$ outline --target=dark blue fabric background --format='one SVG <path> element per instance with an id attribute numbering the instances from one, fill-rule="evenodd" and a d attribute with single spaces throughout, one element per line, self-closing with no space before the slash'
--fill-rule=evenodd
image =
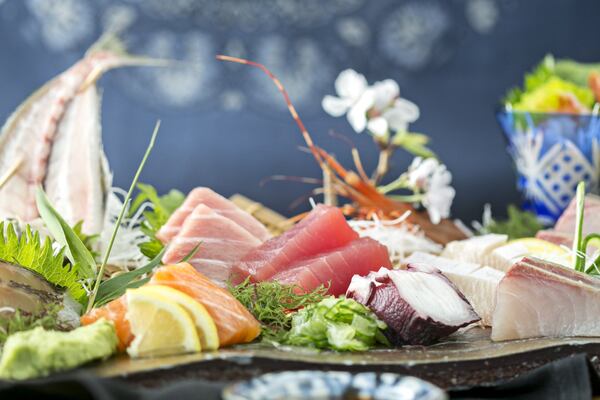
<path id="1" fill-rule="evenodd" d="M 344 118 L 334 119 L 320 109 L 322 95 L 333 92 L 333 81 L 340 70 L 351 67 L 365 74 L 370 82 L 391 77 L 399 82 L 402 95 L 420 105 L 421 117 L 412 129 L 431 135 L 434 149 L 452 172 L 457 193 L 453 214 L 468 221 L 480 218 L 483 204 L 489 201 L 496 212 L 501 213 L 508 202 L 519 202 L 510 160 L 493 111 L 507 88 L 520 82 L 524 73 L 548 53 L 585 61 L 600 61 L 600 2 L 592 0 L 339 0 L 328 2 L 310 1 L 190 1 L 164 2 L 159 10 L 157 0 L 139 1 L 47 0 L 54 4 L 43 15 L 37 11 L 45 0 L 0 0 L 0 119 L 4 120 L 34 89 L 72 64 L 103 31 L 107 10 L 134 13 L 135 18 L 122 33 L 132 52 L 166 55 L 185 58 L 191 55 L 204 66 L 195 71 L 203 78 L 188 99 L 166 99 L 148 70 L 136 69 L 109 72 L 99 84 L 104 89 L 103 126 L 106 151 L 118 186 L 127 186 L 140 159 L 156 118 L 163 122 L 157 146 L 141 178 L 164 191 L 174 187 L 183 190 L 205 184 L 226 195 L 239 192 L 290 215 L 289 204 L 310 189 L 304 184 L 277 181 L 261 187 L 258 182 L 272 174 L 319 176 L 319 171 L 311 157 L 297 149 L 304 142 L 270 82 L 258 71 L 218 63 L 211 56 L 217 53 L 239 54 L 268 64 L 287 87 L 314 139 L 349 166 L 351 162 L 348 146 L 327 134 L 331 130 L 346 134 L 358 145 L 367 168 L 375 166 L 376 150 L 368 136 L 355 134 Z M 398 154 L 393 162 L 393 175 L 401 172 L 411 160 L 406 154 Z M 52 42 L 60 27 L 75 39 Z M 172 41 L 155 42 L 158 33 Z M 190 88 L 176 79 L 168 82 Z M 192 31 L 200 44 L 189 38 Z M 47 15 L 63 19 L 53 22 Z"/>

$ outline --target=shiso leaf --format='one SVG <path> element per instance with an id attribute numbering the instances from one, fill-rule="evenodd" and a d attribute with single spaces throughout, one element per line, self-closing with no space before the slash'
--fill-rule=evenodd
<path id="1" fill-rule="evenodd" d="M 22 235 L 17 235 L 15 227 L 10 223 L 0 222 L 0 259 L 20 265 L 39 274 L 52 284 L 65 288 L 70 295 L 77 301 L 81 303 L 85 302 L 86 292 L 81 281 L 81 275 L 78 269 L 79 265 L 64 264 L 64 250 L 56 251 L 53 247 L 53 242 L 48 238 L 41 240 L 38 232 L 33 232 L 27 224 Z"/>

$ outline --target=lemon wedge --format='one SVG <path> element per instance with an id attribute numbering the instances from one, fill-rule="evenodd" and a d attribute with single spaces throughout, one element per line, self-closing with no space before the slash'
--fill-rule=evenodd
<path id="1" fill-rule="evenodd" d="M 204 306 L 190 296 L 169 286 L 159 285 L 147 285 L 138 289 L 150 293 L 154 293 L 167 298 L 171 301 L 176 303 L 187 311 L 192 318 L 196 326 L 201 344 L 203 350 L 217 350 L 219 347 L 219 339 L 216 326 L 212 318 Z"/>
<path id="2" fill-rule="evenodd" d="M 495 249 L 491 254 L 489 265 L 493 267 L 505 271 L 517 261 L 525 256 L 538 258 L 566 266 L 572 265 L 570 252 L 566 249 L 555 244 L 541 239 L 533 238 L 523 238 L 510 241 L 506 244 Z"/>
<path id="3" fill-rule="evenodd" d="M 139 289 L 127 290 L 127 310 L 126 317 L 129 321 L 132 332 L 135 338 L 127 349 L 128 354 L 133 357 L 163 356 L 201 351 L 201 345 L 195 324 L 192 318 L 186 310 L 178 304 L 165 296 L 151 291 Z"/>

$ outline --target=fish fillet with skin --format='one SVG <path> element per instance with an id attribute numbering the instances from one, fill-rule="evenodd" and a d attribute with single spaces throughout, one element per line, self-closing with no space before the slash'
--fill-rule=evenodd
<path id="1" fill-rule="evenodd" d="M 512 266 L 500 283 L 497 292 L 497 302 L 493 317 L 492 340 L 498 341 L 539 337 L 573 337 L 577 336 L 592 337 L 600 336 L 600 323 L 597 318 L 600 313 L 600 280 L 590 276 L 550 262 L 527 257 Z"/>
<path id="2" fill-rule="evenodd" d="M 345 293 L 354 275 L 366 275 L 370 272 L 379 270 L 381 267 L 392 268 L 387 248 L 378 242 L 370 238 L 359 238 L 345 246 L 323 254 L 303 260 L 293 265 L 288 269 L 275 275 L 271 279 L 284 284 L 297 285 L 305 291 L 309 292 L 324 284 L 328 289 L 328 293 L 335 296 L 341 295 Z"/>
<path id="3" fill-rule="evenodd" d="M 212 209 L 217 213 L 224 217 L 228 218 L 242 227 L 262 242 L 270 238 L 271 236 L 266 227 L 251 215 L 237 206 L 229 200 L 210 189 L 205 187 L 199 187 L 191 191 L 184 202 L 171 216 L 167 222 L 159 231 L 156 236 L 163 244 L 169 243 L 181 230 L 186 220 L 198 205 L 202 204 Z"/>
<path id="4" fill-rule="evenodd" d="M 49 160 L 47 174 L 44 185 L 48 197 L 53 205 L 71 225 L 83 220 L 82 231 L 87 234 L 96 234 L 102 231 L 104 216 L 106 194 L 111 185 L 111 179 L 102 145 L 100 114 L 100 99 L 95 85 L 90 85 L 86 90 L 76 95 L 66 112 L 58 127 Z"/>
<path id="5" fill-rule="evenodd" d="M 186 219 L 180 231 L 171 241 L 163 258 L 163 264 L 170 264 L 179 262 L 183 259 L 200 243 L 199 249 L 189 261 L 196 269 L 214 281 L 224 285 L 229 278 L 232 266 L 251 250 L 261 244 L 260 240 L 236 223 L 201 203 L 194 210 Z"/>
<path id="6" fill-rule="evenodd" d="M 341 211 L 337 208 L 320 204 L 306 217 L 294 227 L 281 235 L 265 242 L 260 246 L 248 253 L 232 270 L 232 281 L 237 284 L 249 276 L 256 281 L 263 281 L 269 279 L 276 274 L 282 272 L 303 259 L 344 246 L 354 240 L 358 239 L 358 234 L 350 227 Z"/>
<path id="7" fill-rule="evenodd" d="M 214 320 L 218 333 L 221 347 L 236 344 L 252 342 L 260 333 L 260 324 L 245 307 L 226 290 L 218 286 L 205 276 L 194 269 L 190 264 L 181 263 L 175 265 L 163 266 L 156 270 L 149 284 L 153 284 L 169 286 L 190 296 L 203 305 Z M 100 308 L 92 310 L 89 314 L 84 315 L 81 320 L 82 324 L 87 325 L 101 318 L 111 320 L 115 324 L 120 341 L 120 348 L 124 350 L 133 339 L 126 316 L 126 302 L 124 296 Z"/>
<path id="8" fill-rule="evenodd" d="M 0 190 L 0 219 L 13 218 L 28 222 L 38 217 L 35 199 L 36 186 L 43 184 L 47 174 L 48 162 L 58 127 L 72 101 L 86 81 L 99 77 L 105 70 L 128 64 L 127 58 L 99 50 L 90 54 L 70 68 L 46 84 L 26 100 L 9 118 L 2 128 L 0 136 L 0 176 L 4 176 L 14 171 L 13 175 Z"/>

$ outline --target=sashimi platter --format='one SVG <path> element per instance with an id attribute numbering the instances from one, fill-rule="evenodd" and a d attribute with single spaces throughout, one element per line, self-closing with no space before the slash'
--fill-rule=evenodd
<path id="1" fill-rule="evenodd" d="M 290 132 L 297 134 L 322 171 L 317 187 L 305 201 L 311 211 L 284 216 L 241 195 L 226 197 L 203 185 L 201 175 L 187 194 L 175 189 L 162 193 L 138 179 L 160 133 L 160 122 L 148 137 L 149 145 L 136 171 L 118 171 L 133 178 L 129 188 L 112 187 L 112 173 L 102 146 L 100 95 L 96 82 L 107 71 L 121 67 L 168 68 L 171 61 L 129 55 L 117 38 L 106 36 L 93 46 L 80 60 L 29 96 L 1 127 L 0 144 L 0 380 L 34 379 L 81 368 L 103 376 L 125 376 L 188 365 L 201 370 L 204 362 L 259 359 L 310 364 L 403 366 L 485 360 L 487 367 L 504 357 L 561 346 L 600 345 L 600 257 L 600 226 L 597 220 L 600 203 L 588 181 L 573 182 L 573 195 L 556 223 L 542 225 L 533 213 L 510 207 L 507 220 L 494 220 L 487 209 L 482 222 L 469 225 L 450 218 L 450 207 L 455 194 L 449 171 L 428 147 L 428 137 L 407 130 L 420 112 L 413 103 L 399 97 L 398 85 L 390 79 L 369 85 L 363 75 L 351 70 L 342 71 L 335 84 L 337 95 L 323 98 L 323 108 L 334 117 L 345 115 L 355 131 L 367 130 L 382 152 L 375 172 L 366 173 L 356 147 L 339 147 L 352 150 L 353 167 L 345 166 L 318 144 L 300 118 L 282 83 L 263 64 L 223 55 L 213 62 L 242 64 L 274 82 L 291 114 Z M 394 180 L 389 177 L 392 152 L 402 149 L 415 157 L 407 170 Z"/>

